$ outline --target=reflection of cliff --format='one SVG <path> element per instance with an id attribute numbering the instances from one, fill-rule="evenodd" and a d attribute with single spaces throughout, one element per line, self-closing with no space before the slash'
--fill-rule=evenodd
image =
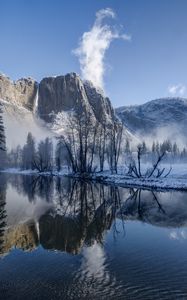
<path id="1" fill-rule="evenodd" d="M 44 211 L 39 217 L 37 223 L 34 221 L 28 221 L 13 225 L 6 229 L 4 236 L 4 243 L 3 252 L 6 253 L 10 251 L 13 247 L 24 250 L 34 250 L 40 243 L 45 249 L 54 250 L 65 251 L 69 253 L 75 254 L 79 253 L 84 244 L 91 246 L 97 241 L 98 243 L 102 244 L 104 234 L 105 230 L 110 229 L 113 220 L 115 216 L 114 212 L 116 203 L 111 197 L 114 197 L 115 190 L 111 187 L 105 187 L 101 185 L 97 185 L 93 186 L 89 183 L 81 182 L 76 181 L 69 185 L 67 190 L 58 186 L 58 195 L 60 199 L 60 203 L 59 213 L 55 205 L 53 208 L 49 207 L 48 212 Z"/>
<path id="2" fill-rule="evenodd" d="M 1 186 L 1 192 L 2 206 L 0 206 L 0 225 L 0 232 L 2 243 L 2 252 L 8 252 L 14 247 L 25 250 L 34 250 L 40 243 L 44 249 L 64 251 L 74 254 L 79 253 L 83 245 L 91 246 L 97 243 L 102 244 L 106 230 L 108 230 L 112 227 L 114 234 L 118 232 L 115 222 L 116 217 L 125 220 L 136 220 L 163 227 L 181 227 L 187 225 L 187 207 L 186 194 L 177 192 L 167 193 L 154 193 L 150 191 L 122 189 L 111 186 L 106 186 L 99 184 L 93 184 L 88 182 L 65 179 L 48 177 L 36 177 L 26 176 L 24 177 L 14 176 L 18 179 L 13 179 L 9 180 L 20 200 L 20 194 L 27 195 L 25 199 L 26 203 L 22 200 L 19 207 L 24 208 L 21 212 L 21 217 L 16 217 L 18 213 L 17 207 L 8 211 L 9 226 L 5 231 L 6 219 L 6 214 L 4 205 L 5 201 L 5 194 Z M 14 222 L 9 223 L 13 215 Z M 32 213 L 28 213 L 27 209 L 32 211 Z M 13 195 L 11 190 L 11 193 L 6 195 Z"/>
<path id="3" fill-rule="evenodd" d="M 34 223 L 28 223 L 23 224 L 20 224 L 12 228 L 7 229 L 5 234 L 4 235 L 3 253 L 8 253 L 13 247 L 24 250 L 25 251 L 29 250 L 30 251 L 34 249 L 38 246 L 38 236 L 36 226 Z"/>
<path id="4" fill-rule="evenodd" d="M 109 200 L 105 198 L 105 191 L 104 186 L 93 186 L 88 183 L 75 181 L 71 186 L 71 189 L 69 189 L 69 193 L 66 194 L 67 199 L 63 199 L 66 204 L 61 206 L 61 216 L 57 214 L 54 216 L 47 214 L 42 216 L 39 221 L 40 242 L 45 249 L 55 249 L 68 252 L 74 254 L 78 253 L 83 245 L 83 244 L 92 245 L 95 241 L 102 243 L 104 232 L 105 230 L 110 228 L 113 218 L 113 206 Z M 62 194 L 65 196 L 65 192 L 61 188 L 60 199 Z M 107 190 L 113 188 L 108 186 Z M 100 203 L 97 202 L 99 198 Z"/>
<path id="5" fill-rule="evenodd" d="M 92 245 L 95 241 L 102 242 L 103 237 L 103 233 L 105 229 L 110 227 L 111 223 L 111 214 L 102 219 L 97 216 L 93 217 L 90 221 L 87 219 L 80 216 L 73 218 L 59 215 L 53 216 L 49 214 L 45 214 L 40 218 L 39 223 L 39 227 L 37 231 L 37 225 L 33 222 L 26 223 L 17 225 L 9 228 L 4 232 L 3 237 L 3 242 L 2 253 L 7 253 L 13 248 L 21 249 L 25 251 L 31 251 L 35 249 L 40 243 L 44 249 L 53 250 L 65 251 L 69 253 L 75 254 L 79 253 L 81 248 L 82 248 L 83 244 Z"/>
<path id="6" fill-rule="evenodd" d="M 84 216 L 80 215 L 74 218 L 62 216 L 57 215 L 54 217 L 48 214 L 41 217 L 39 221 L 40 242 L 42 246 L 46 249 L 52 249 L 56 250 L 65 251 L 69 253 L 75 254 L 79 253 L 80 249 L 84 244 L 91 245 L 96 241 L 102 243 L 104 231 L 107 229 L 109 229 L 112 223 L 112 216 L 110 211 L 104 216 L 100 215 L 96 213 L 91 216 L 87 211 L 88 218 Z"/>
<path id="7" fill-rule="evenodd" d="M 45 249 L 58 250 L 69 252 L 74 254 L 78 253 L 80 248 L 82 245 L 82 237 L 83 233 L 80 229 L 79 224 L 77 224 L 76 220 L 66 217 L 66 218 L 56 215 L 58 216 L 53 217 L 49 215 L 45 215 L 43 216 L 42 216 L 39 223 L 40 235 L 40 242 L 41 244 Z"/>

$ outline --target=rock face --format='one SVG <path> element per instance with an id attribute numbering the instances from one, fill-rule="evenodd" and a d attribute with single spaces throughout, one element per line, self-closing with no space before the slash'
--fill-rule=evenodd
<path id="1" fill-rule="evenodd" d="M 52 121 L 55 115 L 60 112 L 65 111 L 69 111 L 73 110 L 84 109 L 88 107 L 88 103 L 83 84 L 79 77 L 75 73 L 71 73 L 64 76 L 51 77 L 45 78 L 41 81 L 39 85 L 38 106 L 38 111 L 41 118 L 48 122 Z"/>
<path id="2" fill-rule="evenodd" d="M 13 82 L 7 77 L 3 75 L 0 74 L 0 99 L 2 99 L 8 102 L 12 102 L 17 105 L 25 108 L 32 111 L 34 107 L 37 93 L 37 87 L 38 85 L 36 81 L 30 78 L 23 78 Z"/>
<path id="3" fill-rule="evenodd" d="M 108 97 L 105 97 L 102 90 L 99 90 L 95 88 L 91 82 L 87 81 L 85 83 L 84 81 L 84 86 L 89 103 L 91 106 L 93 110 L 95 116 L 97 120 L 98 120 L 102 123 L 106 121 L 107 123 L 107 121 L 111 122 L 115 120 L 115 115 L 114 110 Z"/>
<path id="4" fill-rule="evenodd" d="M 106 118 L 108 122 L 112 122 L 114 119 L 114 112 L 111 106 L 110 100 L 103 95 L 101 91 L 97 91 L 90 82 L 83 83 L 83 82 L 78 75 L 74 73 L 71 73 L 64 76 L 51 77 L 45 78 L 41 81 L 39 85 L 38 106 L 38 111 L 41 118 L 48 122 L 53 121 L 55 115 L 63 111 L 67 112 L 72 111 L 78 112 L 84 110 L 88 111 L 95 116 L 95 117 L 99 122 L 103 122 Z"/>
<path id="5" fill-rule="evenodd" d="M 32 132 L 36 139 L 38 141 L 47 136 L 53 136 L 57 134 L 63 134 L 64 130 L 73 116 L 72 111 L 80 117 L 82 112 L 87 112 L 94 125 L 96 120 L 102 125 L 104 124 L 108 127 L 118 121 L 117 120 L 109 98 L 105 97 L 103 91 L 95 88 L 91 82 L 82 81 L 80 77 L 75 73 L 69 73 L 64 76 L 50 77 L 43 78 L 40 83 L 30 78 L 24 79 L 26 78 L 20 79 L 14 82 L 10 80 L 7 76 L 0 74 L 0 100 L 3 105 L 3 119 L 6 130 L 6 140 L 8 148 L 16 147 L 18 144 L 22 145 L 25 141 L 27 135 L 29 131 Z M 11 134 L 14 132 L 19 132 L 19 135 Z"/>
<path id="6" fill-rule="evenodd" d="M 70 73 L 63 76 L 51 77 L 47 77 L 41 80 L 39 84 L 34 80 L 30 78 L 23 78 L 13 82 L 9 78 L 4 75 L 0 74 L 0 99 L 25 108 L 31 111 L 35 111 L 37 105 L 37 111 L 40 118 L 47 122 L 53 122 L 53 121 L 58 113 L 65 112 L 74 111 L 78 113 L 82 111 L 90 112 L 99 122 L 113 122 L 115 119 L 115 114 L 110 102 L 109 98 L 105 97 L 102 91 L 99 90 L 94 87 L 91 82 L 83 82 L 79 76 L 75 73 Z"/>

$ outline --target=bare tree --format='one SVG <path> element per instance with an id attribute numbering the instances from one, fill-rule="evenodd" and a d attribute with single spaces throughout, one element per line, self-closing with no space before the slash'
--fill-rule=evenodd
<path id="1" fill-rule="evenodd" d="M 61 141 L 62 141 L 66 150 L 66 156 L 67 164 L 69 164 L 71 168 L 74 173 L 88 173 L 93 172 L 94 168 L 94 163 L 96 155 L 96 144 L 98 132 L 98 124 L 96 120 L 92 116 L 89 112 L 82 111 L 80 114 L 72 114 L 69 119 L 64 133 L 61 137 Z"/>
<path id="2" fill-rule="evenodd" d="M 123 125 L 120 123 L 115 122 L 112 126 L 109 132 L 109 136 L 108 151 L 108 157 L 111 173 L 116 173 L 117 175 L 118 169 L 118 165 L 119 157 L 121 152 L 121 148 L 123 129 Z"/>
<path id="3" fill-rule="evenodd" d="M 142 145 L 138 145 L 137 150 L 137 165 L 135 160 L 133 160 L 130 164 L 128 168 L 128 175 L 132 177 L 139 178 L 150 178 L 153 176 L 157 177 L 155 178 L 163 177 L 167 177 L 170 173 L 172 169 L 171 167 L 168 172 L 167 170 L 166 172 L 165 168 L 161 168 L 159 167 L 166 153 L 166 152 L 159 154 L 158 155 L 156 162 L 154 163 L 152 168 L 147 170 L 143 173 L 142 174 L 141 165 L 141 160 L 143 152 L 142 149 Z"/>

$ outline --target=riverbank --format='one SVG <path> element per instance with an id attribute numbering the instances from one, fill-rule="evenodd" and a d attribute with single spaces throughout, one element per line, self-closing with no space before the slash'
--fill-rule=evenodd
<path id="1" fill-rule="evenodd" d="M 30 175 L 51 176 L 64 176 L 73 178 L 77 178 L 87 180 L 123 187 L 141 188 L 159 190 L 180 190 L 187 191 L 187 164 L 183 165 L 177 164 L 173 166 L 171 174 L 165 178 L 158 178 L 154 177 L 148 178 L 133 178 L 129 176 L 125 175 L 124 170 L 119 170 L 119 174 L 111 174 L 107 171 L 86 175 L 77 174 L 73 174 L 69 173 L 67 168 L 63 168 L 63 170 L 59 172 L 56 171 L 39 173 L 37 170 L 28 170 L 12 169 L 8 169 L 1 171 L 1 173 L 12 174 Z"/>

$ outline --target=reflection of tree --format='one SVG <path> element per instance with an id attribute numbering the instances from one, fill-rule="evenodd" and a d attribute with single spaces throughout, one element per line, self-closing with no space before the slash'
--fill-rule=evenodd
<path id="1" fill-rule="evenodd" d="M 123 215 L 125 216 L 136 215 L 138 220 L 145 222 L 149 221 L 150 211 L 151 203 L 155 208 L 155 204 L 158 212 L 164 215 L 166 214 L 166 213 L 157 196 L 155 192 L 154 191 L 150 191 L 149 193 L 149 197 L 148 201 L 144 201 L 142 194 L 143 191 L 140 189 L 136 189 L 138 190 L 131 189 L 130 194 L 130 195 L 126 200 L 125 204 L 123 208 Z"/>
<path id="2" fill-rule="evenodd" d="M 101 244 L 102 244 L 105 231 L 111 228 L 112 223 L 115 219 L 117 210 L 120 208 L 120 198 L 118 190 L 116 187 L 100 185 L 101 184 L 93 184 L 89 182 L 73 180 L 70 182 L 69 186 L 65 185 L 63 186 L 59 179 L 56 183 L 57 191 L 60 198 L 59 202 L 61 205 L 61 212 L 57 211 L 57 213 L 54 217 L 54 212 L 49 213 L 41 217 L 39 221 L 40 235 L 40 241 L 43 246 L 48 249 L 56 249 L 73 253 L 78 253 L 83 244 L 92 245 L 96 241 Z"/>
<path id="3" fill-rule="evenodd" d="M 10 176 L 9 181 L 13 187 L 17 190 L 18 193 L 28 197 L 29 202 L 35 201 L 36 196 L 37 196 L 44 199 L 48 202 L 52 199 L 54 188 L 53 186 L 54 180 L 52 176 L 28 175 L 14 175 Z"/>
<path id="4" fill-rule="evenodd" d="M 54 181 L 52 176 L 37 176 L 33 182 L 33 188 L 36 196 L 40 197 L 40 198 L 44 199 L 48 202 L 50 202 L 52 198 L 54 190 L 54 185 L 53 187 Z"/>
<path id="5" fill-rule="evenodd" d="M 6 204 L 6 179 L 5 177 L 1 175 L 0 178 L 0 253 L 2 253 L 4 241 L 4 234 L 6 223 L 6 216 L 7 218 L 5 206 Z"/>
<path id="6" fill-rule="evenodd" d="M 115 219 L 117 211 L 121 211 L 121 203 L 118 187 L 109 186 L 105 186 L 101 184 L 83 180 L 77 180 L 73 179 L 48 176 L 18 176 L 20 175 L 10 177 L 9 182 L 16 188 L 18 192 L 28 196 L 29 201 L 36 201 L 37 197 L 53 203 L 53 210 L 52 208 L 44 215 L 40 217 L 39 221 L 40 241 L 43 246 L 48 249 L 56 249 L 66 251 L 73 253 L 77 253 L 83 244 L 91 245 L 96 241 L 102 245 L 105 231 L 111 228 L 112 223 L 113 224 L 114 234 L 118 233 Z M 18 228 L 16 232 L 20 233 L 22 229 Z M 120 214 L 122 220 L 123 218 L 122 211 Z M 31 232 L 24 229 L 24 232 Z"/>
<path id="7" fill-rule="evenodd" d="M 122 229 L 125 233 L 124 222 L 125 219 L 137 220 L 162 226 L 177 226 L 186 222 L 186 215 L 185 210 L 181 211 L 180 204 L 177 214 L 177 209 L 172 209 L 172 202 L 169 206 L 163 205 L 159 193 L 137 189 L 120 189 L 114 186 L 108 186 L 97 183 L 91 183 L 90 181 L 71 179 L 62 177 L 42 176 L 10 176 L 9 181 L 16 188 L 18 192 L 28 196 L 29 201 L 37 201 L 38 197 L 46 201 L 50 201 L 50 205 L 47 205 L 47 212 L 39 218 L 39 227 L 26 224 L 26 226 L 16 226 L 10 230 L 6 231 L 8 235 L 7 242 L 12 245 L 14 244 L 24 249 L 33 248 L 40 242 L 45 249 L 56 249 L 73 253 L 78 253 L 83 245 L 91 246 L 96 243 L 102 246 L 106 230 L 112 229 L 115 238 Z M 4 203 L 2 199 L 0 207 L 0 236 L 5 235 L 3 231 L 4 230 L 6 213 L 4 209 Z M 121 199 L 121 195 L 123 191 L 128 192 L 128 197 L 125 196 L 122 204 Z M 1 192 L 3 192 L 3 181 L 1 181 Z M 28 246 L 26 240 L 30 241 Z M 0 198 L 3 199 L 2 194 Z"/>

